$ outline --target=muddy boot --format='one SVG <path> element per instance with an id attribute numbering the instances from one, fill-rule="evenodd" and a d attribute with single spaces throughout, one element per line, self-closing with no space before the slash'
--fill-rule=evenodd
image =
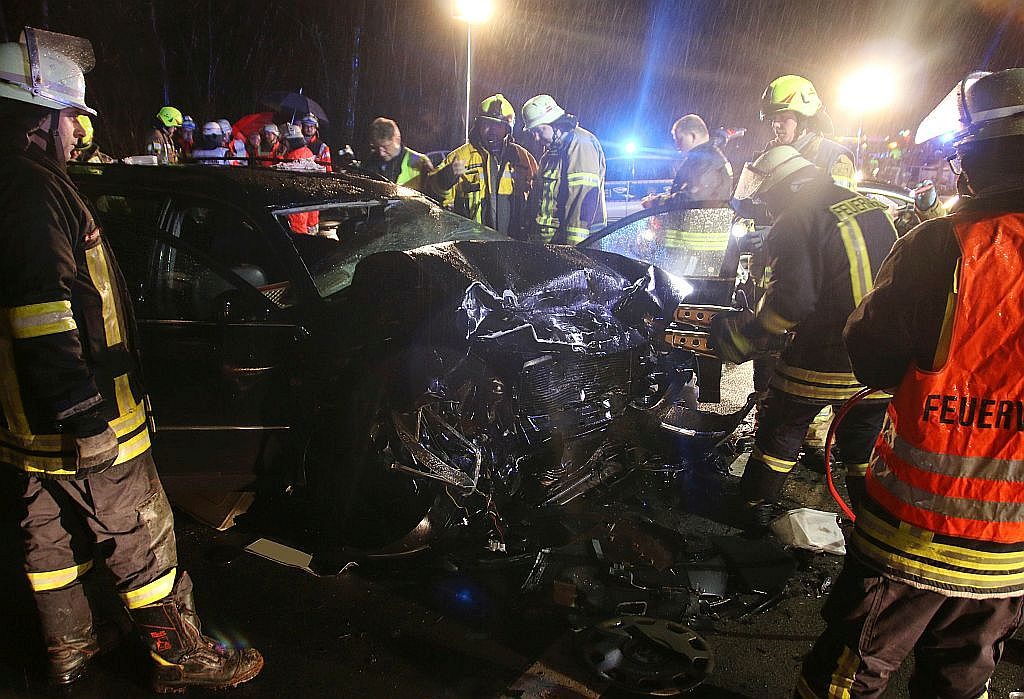
<path id="1" fill-rule="evenodd" d="M 203 634 L 192 603 L 191 586 L 185 574 L 179 580 L 174 593 L 159 602 L 131 610 L 132 619 L 149 649 L 155 664 L 152 685 L 156 693 L 184 693 L 188 687 L 221 689 L 233 687 L 253 679 L 262 669 L 264 660 L 256 649 L 227 649 Z"/>
<path id="2" fill-rule="evenodd" d="M 76 581 L 71 585 L 61 589 L 35 593 L 35 600 L 38 608 L 43 637 L 48 656 L 47 680 L 56 687 L 66 687 L 83 677 L 88 669 L 90 659 L 98 653 L 99 649 L 94 631 L 91 611 L 80 582 Z"/>

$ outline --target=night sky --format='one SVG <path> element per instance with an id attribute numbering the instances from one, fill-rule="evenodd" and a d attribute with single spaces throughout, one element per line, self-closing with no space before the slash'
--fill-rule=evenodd
<path id="1" fill-rule="evenodd" d="M 838 87 L 844 76 L 870 61 L 893 65 L 899 98 L 893 107 L 863 116 L 866 130 L 879 134 L 915 125 L 952 84 L 970 70 L 1024 65 L 1024 2 L 1013 0 L 876 1 L 872 0 L 497 0 L 497 13 L 490 23 L 474 30 L 473 102 L 500 90 L 518 107 L 532 95 L 546 91 L 602 138 L 611 157 L 631 138 L 648 147 L 669 148 L 668 128 L 675 117 L 690 111 L 702 114 L 710 125 L 747 126 L 751 145 L 766 141 L 766 130 L 758 123 L 758 99 L 769 79 L 791 71 L 811 78 L 826 101 L 840 135 L 856 132 L 858 117 L 838 105 Z M 260 96 L 272 90 L 303 89 L 322 104 L 333 121 L 324 134 L 334 147 L 349 142 L 360 152 L 369 120 L 383 114 L 398 120 L 406 143 L 421 151 L 453 147 L 461 141 L 465 93 L 465 25 L 452 19 L 449 0 L 326 0 L 320 1 L 154 0 L 3 0 L 1 32 L 14 41 L 23 24 L 87 36 L 95 45 L 98 67 L 88 78 L 90 102 L 100 111 L 98 140 L 117 156 L 133 151 L 154 112 L 167 100 L 200 122 L 260 110 Z"/>

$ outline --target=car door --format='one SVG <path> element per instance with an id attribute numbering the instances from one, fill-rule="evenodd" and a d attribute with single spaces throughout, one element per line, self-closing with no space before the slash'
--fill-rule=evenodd
<path id="1" fill-rule="evenodd" d="M 156 425 L 155 451 L 162 473 L 201 472 L 210 475 L 250 471 L 268 465 L 289 432 L 293 417 L 290 375 L 304 331 L 295 320 L 288 268 L 270 246 L 266 233 L 240 212 L 223 204 L 156 197 L 101 195 L 94 200 L 118 259 L 128 260 L 126 278 L 133 295 L 145 377 Z"/>

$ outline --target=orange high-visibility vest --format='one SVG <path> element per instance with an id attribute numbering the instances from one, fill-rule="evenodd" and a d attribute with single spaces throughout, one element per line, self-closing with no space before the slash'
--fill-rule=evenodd
<path id="1" fill-rule="evenodd" d="M 887 421 L 878 439 L 867 482 L 869 496 L 905 523 L 938 534 L 997 543 L 1024 543 L 1024 303 L 1024 213 L 1008 213 L 983 219 L 973 218 L 957 222 L 953 227 L 962 253 L 958 280 L 953 284 L 956 297 L 948 362 L 934 373 L 911 366 L 889 404 Z"/>

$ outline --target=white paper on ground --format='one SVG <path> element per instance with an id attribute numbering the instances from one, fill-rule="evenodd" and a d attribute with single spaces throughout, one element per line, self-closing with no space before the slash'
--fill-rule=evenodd
<path id="1" fill-rule="evenodd" d="M 798 508 L 787 512 L 773 521 L 770 526 L 775 535 L 786 545 L 813 551 L 818 551 L 841 555 L 846 553 L 845 540 L 835 513 L 806 508 Z"/>
<path id="2" fill-rule="evenodd" d="M 297 568 L 317 577 L 323 577 L 311 569 L 312 555 L 302 551 L 268 539 L 261 538 L 246 546 L 246 550 L 257 555 L 286 566 Z M 342 573 L 357 565 L 355 562 L 348 562 L 338 573 Z"/>

